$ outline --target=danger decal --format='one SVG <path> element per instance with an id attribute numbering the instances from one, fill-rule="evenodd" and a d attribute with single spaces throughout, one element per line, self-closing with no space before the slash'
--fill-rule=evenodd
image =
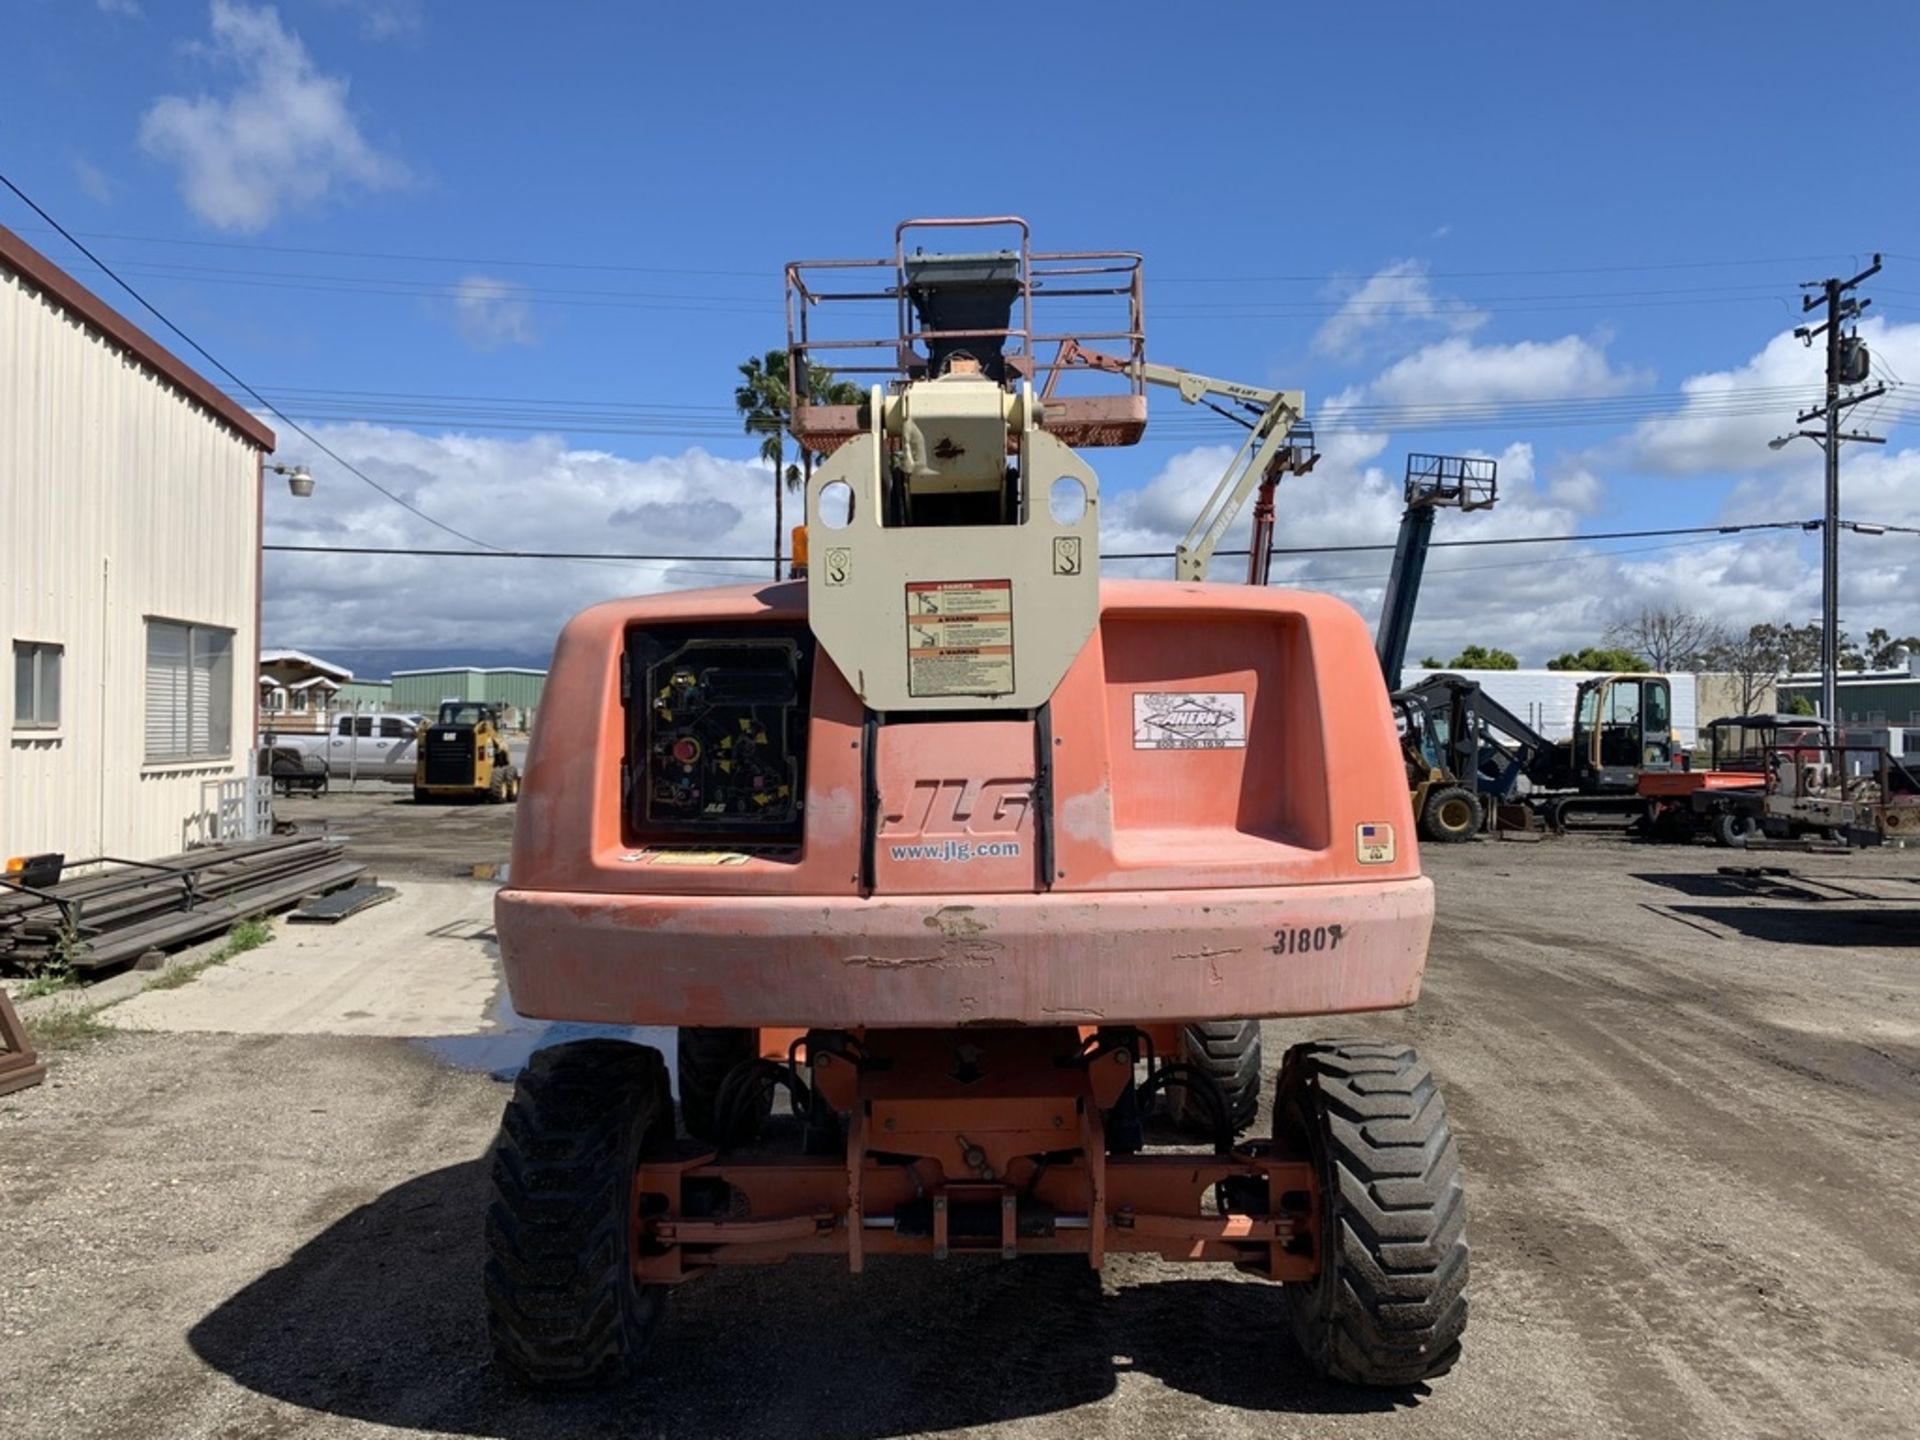
<path id="1" fill-rule="evenodd" d="M 911 582 L 905 588 L 909 693 L 915 696 L 971 695 L 989 696 L 1007 694 L 1014 690 L 1014 654 L 1011 579 Z"/>

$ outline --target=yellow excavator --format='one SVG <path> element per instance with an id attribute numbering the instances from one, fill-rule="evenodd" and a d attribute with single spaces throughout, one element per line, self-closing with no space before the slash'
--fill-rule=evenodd
<path id="1" fill-rule="evenodd" d="M 413 797 L 416 803 L 462 799 L 499 804 L 517 799 L 521 781 L 504 733 L 498 708 L 478 701 L 443 701 L 435 718 L 422 724 L 417 736 Z"/>

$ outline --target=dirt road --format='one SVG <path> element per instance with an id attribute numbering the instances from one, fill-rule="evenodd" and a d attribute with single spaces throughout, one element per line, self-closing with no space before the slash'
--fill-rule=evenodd
<path id="1" fill-rule="evenodd" d="M 1328 1026 L 1269 1025 L 1269 1058 L 1310 1029 L 1417 1040 L 1442 1077 L 1464 1145 L 1474 1209 L 1473 1319 L 1462 1364 L 1424 1394 L 1392 1400 L 1312 1382 L 1281 1331 L 1275 1290 L 1254 1281 L 1123 1257 L 1099 1280 L 1073 1265 L 890 1264 L 855 1278 L 824 1262 L 702 1280 L 677 1295 L 647 1377 L 619 1392 L 554 1402 L 518 1395 L 486 1363 L 478 1284 L 482 1157 L 505 1092 L 402 1038 L 124 1033 L 62 1058 L 53 1086 L 0 1100 L 0 1431 L 31 1437 L 490 1436 L 888 1437 L 961 1431 L 998 1437 L 1077 1436 L 1907 1436 L 1920 1432 L 1920 901 L 1920 856 L 1782 857 L 1775 861 L 1908 902 L 1761 896 L 1715 873 L 1726 852 L 1657 850 L 1584 840 L 1431 851 L 1443 911 L 1426 993 L 1414 1012 Z"/>
<path id="2" fill-rule="evenodd" d="M 437 879 L 473 876 L 476 866 L 500 866 L 507 862 L 517 805 L 449 802 L 415 803 L 409 786 L 363 780 L 355 791 L 341 786 L 320 797 L 301 795 L 276 798 L 275 819 L 296 824 L 302 833 L 346 836 L 356 858 L 365 860 L 380 877 Z"/>

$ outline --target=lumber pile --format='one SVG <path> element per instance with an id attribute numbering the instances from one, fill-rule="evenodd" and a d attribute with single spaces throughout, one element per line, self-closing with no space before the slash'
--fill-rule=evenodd
<path id="1" fill-rule="evenodd" d="M 65 961 L 77 970 L 90 971 L 128 964 L 153 949 L 164 949 L 220 933 L 238 921 L 271 912 L 350 884 L 364 873 L 365 865 L 345 859 L 343 842 L 329 838 L 295 836 L 210 847 L 139 864 L 108 861 L 81 878 L 67 880 L 34 894 L 0 888 L 0 968 L 31 972 Z"/>

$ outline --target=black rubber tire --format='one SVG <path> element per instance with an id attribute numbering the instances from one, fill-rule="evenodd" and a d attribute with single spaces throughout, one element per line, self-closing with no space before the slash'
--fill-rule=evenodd
<path id="1" fill-rule="evenodd" d="M 628 1371 L 644 1346 L 664 1306 L 665 1287 L 640 1285 L 632 1275 L 629 1251 L 633 1176 L 643 1152 L 673 1144 L 671 1098 L 664 1058 L 657 1049 L 596 1038 L 536 1052 L 520 1075 L 504 1114 L 492 1159 L 492 1198 L 487 1212 L 484 1284 L 495 1361 L 513 1379 L 534 1388 L 577 1388 L 602 1383 Z"/>
<path id="2" fill-rule="evenodd" d="M 1761 833 L 1761 828 L 1753 816 L 1730 810 L 1720 810 L 1711 815 L 1708 822 L 1708 829 L 1715 843 L 1723 848 L 1744 849 L 1751 838 Z"/>
<path id="3" fill-rule="evenodd" d="M 1309 1154 L 1317 1167 L 1321 1189 L 1321 1272 L 1311 1283 L 1282 1286 L 1294 1337 L 1313 1369 L 1334 1380 L 1372 1387 L 1404 1388 L 1446 1372 L 1457 1358 L 1468 1315 L 1467 1206 L 1457 1149 L 1441 1097 L 1427 1067 L 1409 1046 L 1358 1041 L 1318 1041 L 1292 1047 L 1283 1061 L 1276 1097 L 1274 1137 L 1281 1154 Z"/>
<path id="4" fill-rule="evenodd" d="M 1251 1125 L 1257 1114 L 1262 1086 L 1261 1022 L 1257 1019 L 1189 1023 L 1181 1028 L 1179 1059 L 1202 1070 L 1214 1079 L 1227 1103 L 1230 1120 L 1236 1133 Z M 1168 1085 L 1168 1113 L 1177 1126 L 1198 1133 L 1210 1133 L 1215 1121 L 1206 1101 L 1192 1097 L 1187 1086 L 1176 1082 Z"/>
<path id="5" fill-rule="evenodd" d="M 678 1030 L 676 1066 L 681 1124 L 688 1135 L 708 1143 L 720 1143 L 723 1138 L 718 1134 L 715 1106 L 722 1083 L 733 1068 L 757 1057 L 757 1032 L 751 1029 L 682 1027 Z M 762 1116 L 771 1110 L 772 1090 L 767 1091 Z"/>
<path id="6" fill-rule="evenodd" d="M 1449 786 L 1430 793 L 1421 817 L 1420 830 L 1425 839 L 1438 843 L 1462 843 L 1472 840 L 1481 830 L 1484 820 L 1484 809 L 1481 799 L 1475 792 L 1460 786 Z"/>

